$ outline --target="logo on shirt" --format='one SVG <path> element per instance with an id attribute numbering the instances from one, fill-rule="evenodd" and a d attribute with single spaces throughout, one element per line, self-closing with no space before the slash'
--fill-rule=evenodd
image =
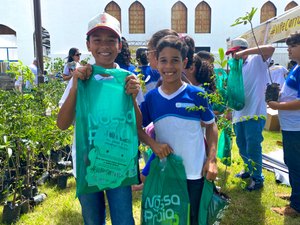
<path id="1" fill-rule="evenodd" d="M 182 108 L 193 107 L 196 105 L 193 103 L 188 103 L 178 102 L 175 104 L 176 108 Z"/>

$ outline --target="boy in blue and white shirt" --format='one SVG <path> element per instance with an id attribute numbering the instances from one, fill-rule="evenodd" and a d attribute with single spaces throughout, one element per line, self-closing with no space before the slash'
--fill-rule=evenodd
<path id="1" fill-rule="evenodd" d="M 200 88 L 184 83 L 181 79 L 182 71 L 187 61 L 186 57 L 187 49 L 184 42 L 176 36 L 170 35 L 161 39 L 158 44 L 156 49 L 157 67 L 162 78 L 162 85 L 158 88 L 152 90 L 145 96 L 145 100 L 141 105 L 141 109 L 143 117 L 143 122 L 144 128 L 153 121 L 155 132 L 155 140 L 150 137 L 145 133 L 139 135 L 141 141 L 150 146 L 156 155 L 163 158 L 172 153 L 176 154 L 182 158 L 187 178 L 187 182 L 191 208 L 190 220 L 192 225 L 198 225 L 198 217 L 199 205 L 203 186 L 204 176 L 209 180 L 214 180 L 217 175 L 216 153 L 218 136 L 215 122 L 214 115 L 209 106 L 207 99 L 198 94 L 203 92 Z M 208 147 L 206 152 L 204 141 L 204 135 L 201 128 L 201 123 L 205 124 Z M 191 111 L 187 110 L 187 107 L 197 107 L 201 110 Z"/>
<path id="2" fill-rule="evenodd" d="M 295 216 L 300 217 L 300 144 L 300 33 L 296 33 L 287 38 L 286 43 L 288 47 L 289 58 L 297 62 L 297 63 L 288 75 L 280 93 L 279 102 L 271 101 L 267 104 L 273 109 L 278 110 L 279 119 L 282 132 L 283 147 L 284 157 L 284 161 L 289 170 L 289 178 L 292 191 L 290 198 L 290 205 L 285 207 L 273 207 L 272 210 L 282 215 Z"/>

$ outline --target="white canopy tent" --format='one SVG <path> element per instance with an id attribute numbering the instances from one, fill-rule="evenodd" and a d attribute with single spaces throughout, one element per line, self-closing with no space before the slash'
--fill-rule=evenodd
<path id="1" fill-rule="evenodd" d="M 276 17 L 272 18 L 265 22 L 254 28 L 254 33 L 256 38 L 259 45 L 276 43 L 285 42 L 285 39 L 291 34 L 296 32 L 300 32 L 300 6 L 297 6 Z M 250 47 L 256 46 L 254 38 L 251 30 L 239 36 L 245 38 L 248 42 Z"/>

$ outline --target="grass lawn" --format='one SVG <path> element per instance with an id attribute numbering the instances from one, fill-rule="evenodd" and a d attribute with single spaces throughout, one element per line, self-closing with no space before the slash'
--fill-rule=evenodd
<path id="1" fill-rule="evenodd" d="M 232 153 L 233 157 L 232 166 L 226 169 L 220 162 L 219 167 L 219 179 L 217 185 L 222 187 L 222 191 L 231 196 L 231 203 L 225 214 L 221 224 L 232 225 L 258 225 L 262 224 L 275 225 L 300 225 L 300 218 L 294 219 L 278 215 L 269 209 L 273 206 L 283 206 L 289 203 L 276 197 L 274 193 L 290 193 L 290 187 L 276 184 L 274 173 L 264 170 L 265 180 L 265 186 L 261 191 L 251 192 L 244 191 L 241 186 L 246 185 L 239 179 L 233 176 L 243 168 L 242 160 L 238 155 L 237 147 L 234 142 Z M 83 224 L 79 203 L 75 196 L 75 180 L 73 178 L 68 180 L 68 188 L 62 191 L 47 185 L 39 188 L 40 192 L 48 195 L 46 200 L 41 204 L 35 207 L 33 212 L 23 215 L 20 220 L 15 224 L 20 225 L 79 225 Z M 276 145 L 276 141 L 281 141 L 281 134 L 278 132 L 265 132 L 264 133 L 263 151 L 266 153 L 281 147 Z M 140 207 L 141 191 L 133 193 L 134 214 L 136 225 L 140 224 Z M 4 208 L 0 205 L 0 212 Z M 2 218 L 2 213 L 0 213 L 0 222 Z M 112 224 L 108 221 L 108 225 Z"/>

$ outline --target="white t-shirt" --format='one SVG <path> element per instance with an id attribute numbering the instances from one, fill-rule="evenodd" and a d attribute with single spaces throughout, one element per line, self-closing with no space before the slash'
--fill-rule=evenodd
<path id="1" fill-rule="evenodd" d="M 255 116 L 262 116 L 260 115 L 266 116 L 266 103 L 264 98 L 266 89 L 267 83 L 270 83 L 268 72 L 268 62 L 264 62 L 260 55 L 249 55 L 243 65 L 242 71 L 243 77 L 244 88 L 245 100 L 245 105 L 243 109 L 239 111 L 233 111 L 233 123 L 235 123 L 247 120 L 247 118 L 252 118 Z"/>
<path id="2" fill-rule="evenodd" d="M 194 180 L 202 178 L 202 171 L 205 161 L 206 156 L 204 138 L 201 126 L 201 122 L 207 124 L 211 124 L 215 121 L 213 113 L 209 106 L 207 99 L 199 95 L 200 92 L 205 93 L 198 87 L 190 85 L 185 83 L 175 92 L 169 95 L 163 92 L 161 87 L 151 90 L 145 97 L 145 101 L 141 105 L 141 111 L 143 115 L 143 125 L 147 126 L 150 122 L 154 122 L 155 138 L 158 142 L 167 144 L 174 150 L 174 154 L 180 156 L 183 160 L 183 164 L 185 168 L 187 179 Z M 202 106 L 204 110 L 188 111 L 186 107 Z"/>
<path id="3" fill-rule="evenodd" d="M 68 66 L 68 63 L 66 63 L 64 67 L 63 74 L 68 75 L 70 75 L 70 70 Z M 79 62 L 76 62 L 76 67 L 74 68 L 77 68 L 81 66 Z"/>
<path id="4" fill-rule="evenodd" d="M 279 100 L 281 102 L 288 102 L 298 100 L 300 101 L 300 82 L 299 84 L 300 76 L 300 66 L 298 65 L 294 67 L 294 68 L 289 74 L 286 80 L 280 93 Z M 278 113 L 281 129 L 285 131 L 300 131 L 300 110 L 278 110 Z"/>
<path id="5" fill-rule="evenodd" d="M 281 89 L 285 81 L 285 76 L 288 72 L 288 70 L 284 67 L 279 65 L 275 65 L 271 67 L 270 66 L 270 71 L 272 79 L 272 80 L 274 83 L 278 83 L 280 85 L 280 89 Z"/>
<path id="6" fill-rule="evenodd" d="M 76 123 L 74 123 L 74 131 L 72 149 L 72 153 L 73 169 L 73 173 L 76 178 L 76 128 L 75 130 Z M 65 90 L 62 97 L 59 102 L 59 106 L 61 107 L 64 103 L 66 100 L 68 96 L 70 91 L 73 84 L 73 77 L 72 77 Z M 136 96 L 136 100 L 139 104 L 140 103 L 145 100 L 144 99 L 143 94 L 141 89 L 140 91 L 137 97 Z M 100 75 L 96 75 L 102 78 L 101 79 L 105 80 L 106 79 L 111 79 L 111 77 L 103 77 Z M 120 68 L 118 64 L 115 64 L 115 68 Z"/>

